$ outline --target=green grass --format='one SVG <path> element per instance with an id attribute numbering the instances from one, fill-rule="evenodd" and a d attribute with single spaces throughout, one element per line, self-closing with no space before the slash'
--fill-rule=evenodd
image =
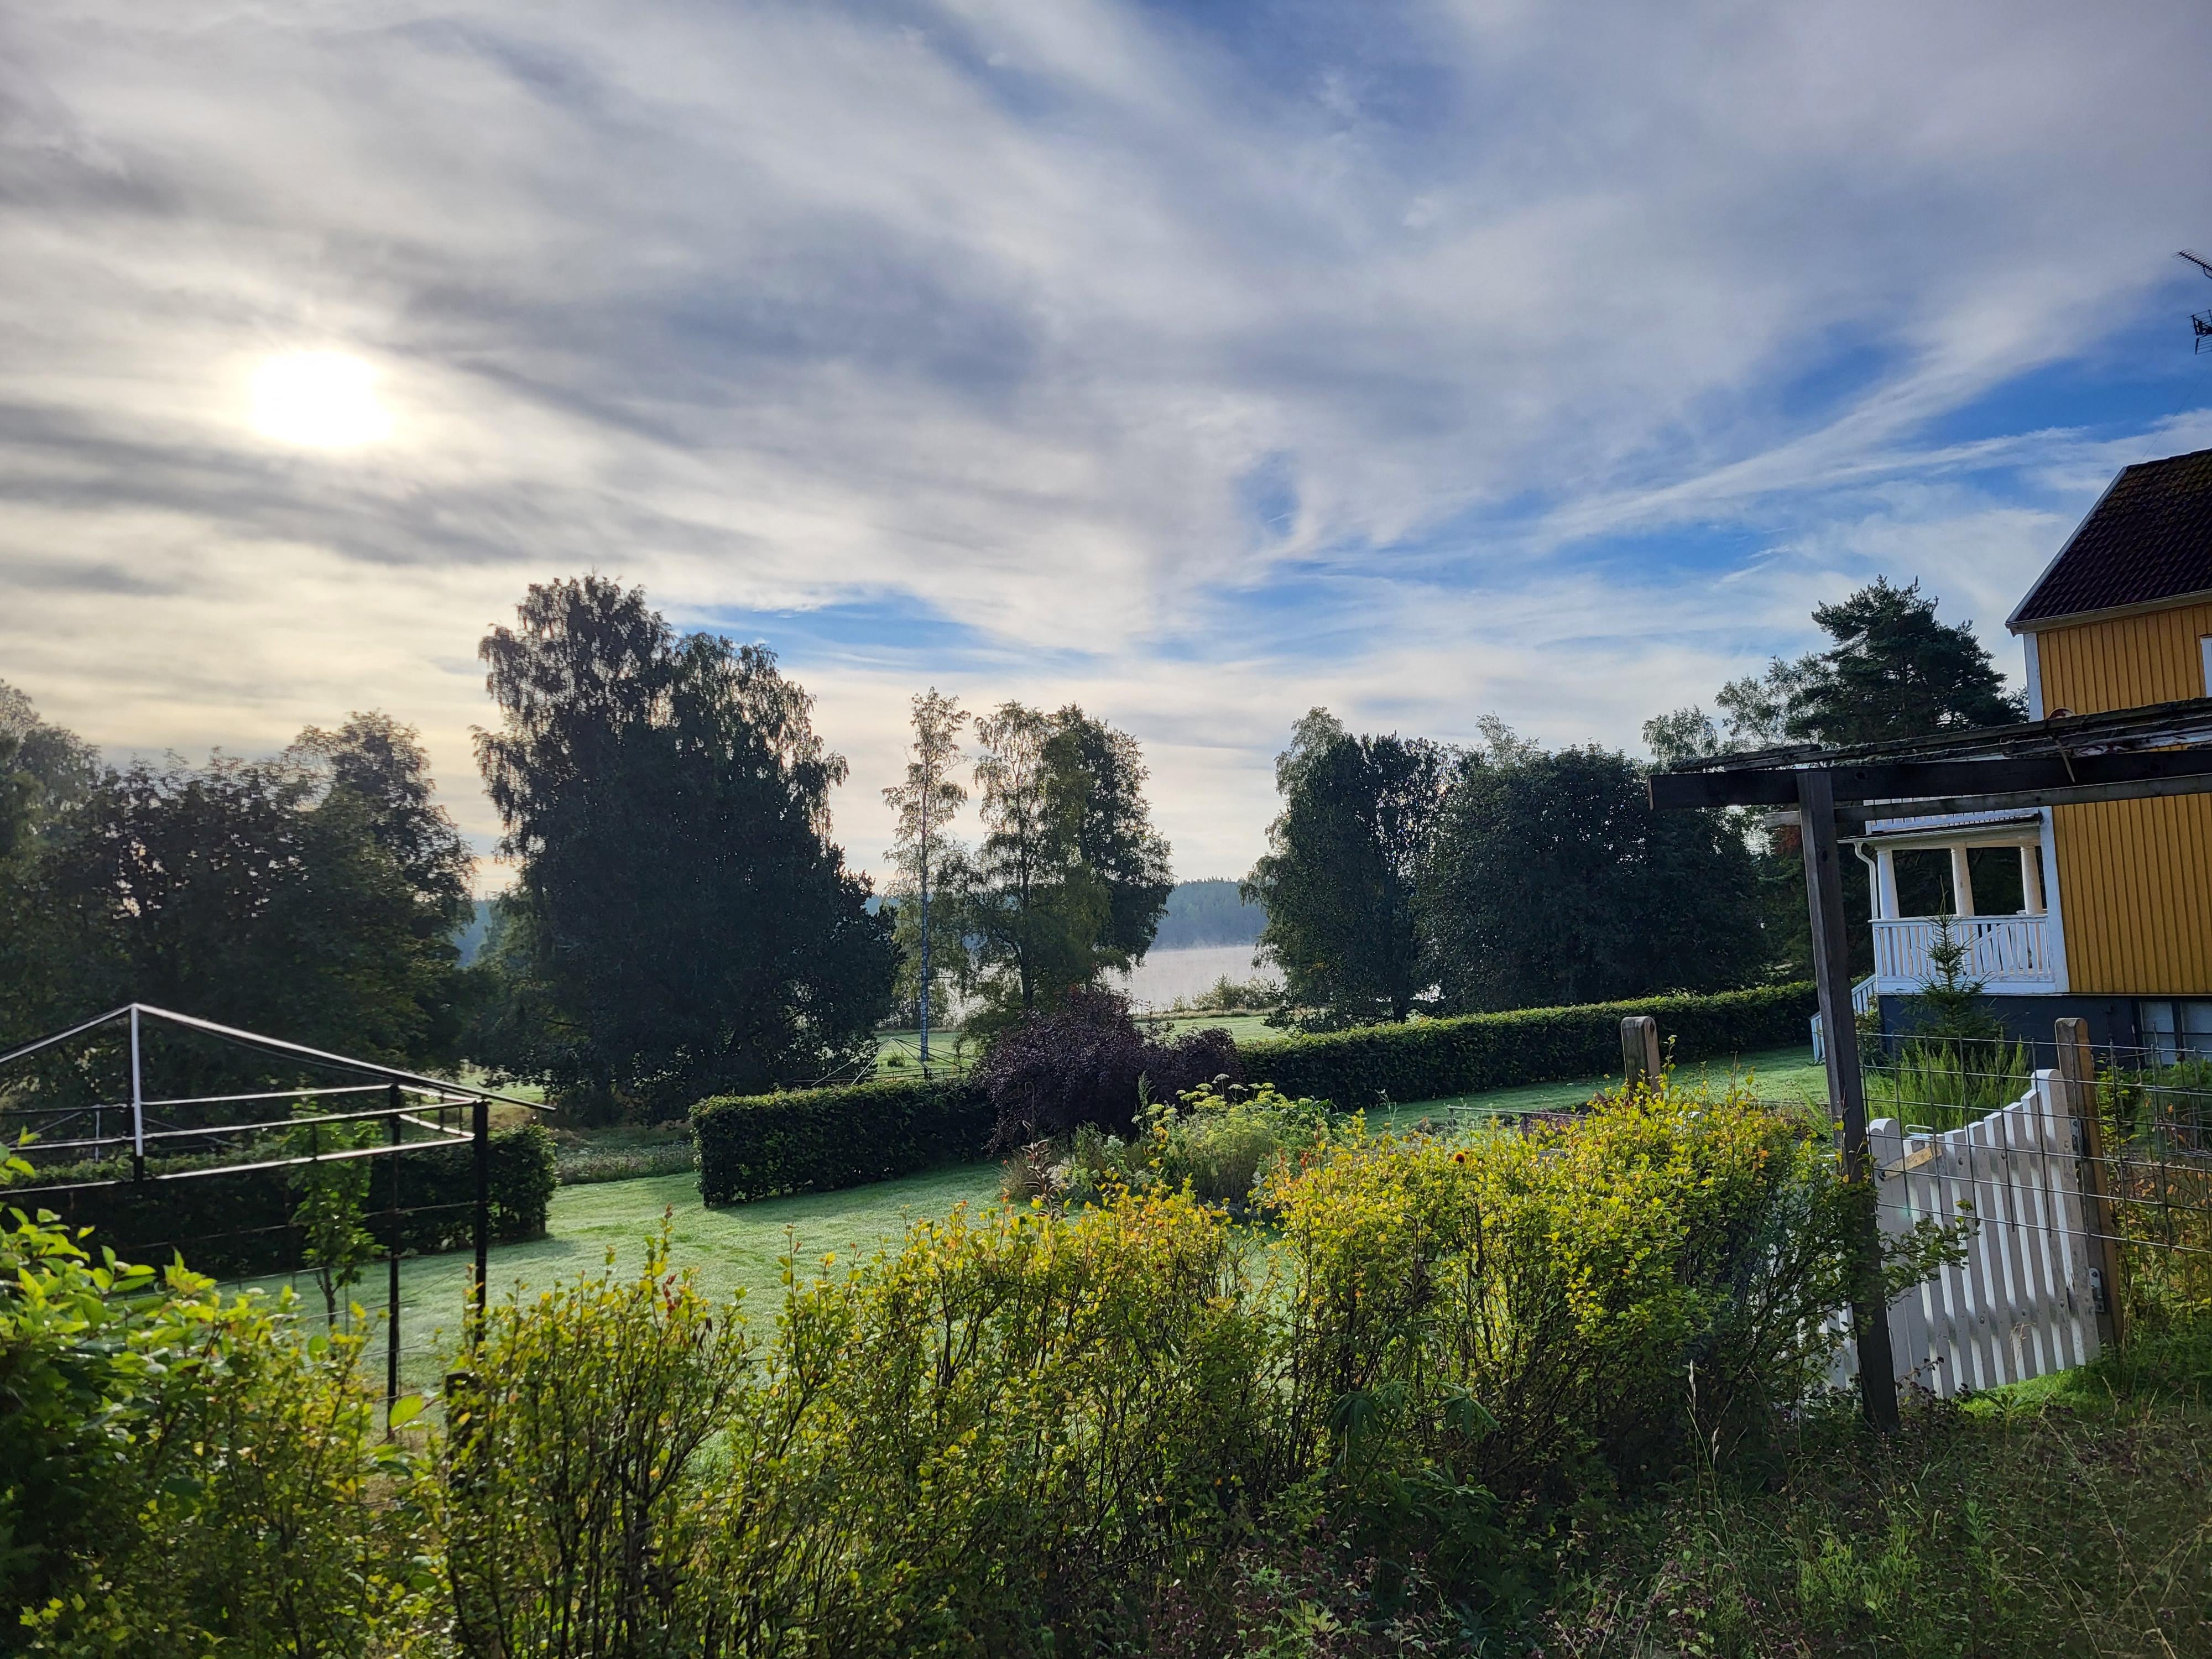
<path id="1" fill-rule="evenodd" d="M 696 1175 L 681 1174 L 561 1188 L 553 1200 L 546 1239 L 495 1247 L 490 1260 L 494 1297 L 517 1289 L 533 1291 L 599 1272 L 612 1251 L 617 1272 L 635 1273 L 643 1265 L 647 1242 L 668 1218 L 674 1262 L 695 1271 L 703 1289 L 719 1299 L 743 1291 L 760 1319 L 769 1316 L 782 1282 L 781 1258 L 790 1253 L 802 1274 L 822 1271 L 823 1255 L 834 1255 L 836 1267 L 901 1238 L 910 1221 L 945 1214 L 958 1203 L 997 1204 L 1000 1171 L 994 1163 L 928 1172 L 856 1190 L 777 1199 L 713 1211 L 701 1205 Z M 471 1258 L 462 1252 L 406 1260 L 401 1266 L 403 1382 L 410 1389 L 434 1384 L 459 1346 Z M 374 1262 L 349 1295 L 380 1316 L 386 1297 L 386 1267 Z M 306 1274 L 252 1281 L 270 1290 L 294 1282 L 310 1307 L 321 1305 L 312 1280 Z"/>

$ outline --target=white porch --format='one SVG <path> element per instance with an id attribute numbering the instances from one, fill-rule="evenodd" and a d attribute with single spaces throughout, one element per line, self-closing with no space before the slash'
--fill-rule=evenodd
<path id="1" fill-rule="evenodd" d="M 1934 971 L 1928 952 L 1939 936 L 1936 915 L 1905 914 L 1899 898 L 1898 858 L 1901 855 L 1936 854 L 1947 857 L 1951 929 L 1968 950 L 1967 973 L 1994 994 L 2010 995 L 2056 994 L 2066 989 L 2063 939 L 2049 901 L 2053 884 L 2045 815 L 2032 811 L 1875 821 L 1856 842 L 1858 856 L 1870 869 L 1874 975 L 1865 983 L 1870 994 L 1911 994 L 1926 983 Z M 2017 892 L 2021 908 L 1989 915 L 1977 907 L 1972 854 L 1988 854 L 2002 851 L 2018 858 L 2016 890 L 2008 866 L 2000 870 L 2007 898 Z"/>

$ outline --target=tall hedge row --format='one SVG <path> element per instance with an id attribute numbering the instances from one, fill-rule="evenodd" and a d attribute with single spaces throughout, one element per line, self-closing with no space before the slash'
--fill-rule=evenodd
<path id="1" fill-rule="evenodd" d="M 110 1246 L 125 1260 L 165 1264 L 175 1252 L 194 1270 L 222 1279 L 281 1272 L 302 1265 L 299 1234 L 290 1220 L 299 1200 L 282 1168 L 139 1184 L 128 1182 L 128 1161 L 40 1169 L 20 1199 L 0 1188 L 0 1202 L 52 1212 L 70 1227 L 94 1227 L 93 1244 Z M 427 1255 L 465 1247 L 471 1243 L 475 1188 L 472 1147 L 456 1145 L 399 1155 L 400 1244 L 404 1250 Z M 557 1176 L 554 1140 L 541 1126 L 529 1123 L 491 1136 L 490 1209 L 494 1240 L 507 1242 L 544 1237 Z M 388 1247 L 391 1160 L 374 1158 L 365 1224 L 383 1248 Z M 121 1178 L 124 1184 L 63 1193 L 40 1192 L 46 1185 Z M 207 1165 L 204 1159 L 149 1160 L 153 1173 Z"/>
<path id="2" fill-rule="evenodd" d="M 1654 1015 L 1678 1060 L 1692 1060 L 1804 1043 L 1814 997 L 1808 983 L 1706 995 L 1675 995 L 1567 1008 L 1511 1011 L 1239 1044 L 1247 1079 L 1273 1083 L 1286 1094 L 1329 1099 L 1346 1109 L 1438 1098 L 1512 1085 L 1607 1073 L 1620 1069 L 1620 1021 L 1629 1015 Z M 789 1192 L 850 1188 L 932 1167 L 981 1159 L 995 1125 L 979 1089 L 964 1079 L 886 1082 L 753 1097 L 723 1097 L 700 1102 L 691 1112 L 704 1201 L 715 1206 Z"/>
<path id="3" fill-rule="evenodd" d="M 1620 1071 L 1620 1021 L 1634 1015 L 1653 1016 L 1677 1060 L 1692 1061 L 1805 1043 L 1816 1000 L 1809 982 L 1700 996 L 1682 994 L 1553 1009 L 1529 1009 L 1258 1041 L 1238 1045 L 1249 1079 L 1272 1082 L 1286 1095 L 1329 1099 L 1343 1109 L 1368 1109 Z"/>
<path id="4" fill-rule="evenodd" d="M 752 1097 L 718 1097 L 699 1102 L 690 1114 L 704 1201 L 711 1206 L 745 1200 L 783 1192 L 843 1189 L 945 1164 L 973 1161 L 982 1157 L 994 1127 L 993 1112 L 978 1088 L 963 1079 L 885 1082 Z"/>

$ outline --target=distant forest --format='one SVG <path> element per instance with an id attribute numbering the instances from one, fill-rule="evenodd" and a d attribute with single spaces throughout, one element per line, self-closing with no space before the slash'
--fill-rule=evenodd
<path id="1" fill-rule="evenodd" d="M 1242 901 L 1236 880 L 1218 878 L 1182 882 L 1173 889 L 1152 947 L 1156 950 L 1209 945 L 1247 945 L 1255 942 L 1267 918 L 1264 908 Z"/>
<path id="2" fill-rule="evenodd" d="M 1245 903 L 1239 896 L 1237 882 L 1224 878 L 1179 883 L 1172 891 L 1152 948 L 1157 950 L 1211 945 L 1247 945 L 1255 942 L 1267 917 L 1261 907 Z M 489 901 L 477 901 L 472 921 L 457 937 L 463 966 L 474 962 L 484 941 L 491 908 Z"/>

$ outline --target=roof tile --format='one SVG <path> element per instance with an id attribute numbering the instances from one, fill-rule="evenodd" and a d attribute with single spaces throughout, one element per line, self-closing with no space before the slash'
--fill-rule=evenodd
<path id="1" fill-rule="evenodd" d="M 2084 613 L 2149 603 L 2212 590 L 2212 448 L 2124 468 L 2008 621 L 2014 629 Z"/>

